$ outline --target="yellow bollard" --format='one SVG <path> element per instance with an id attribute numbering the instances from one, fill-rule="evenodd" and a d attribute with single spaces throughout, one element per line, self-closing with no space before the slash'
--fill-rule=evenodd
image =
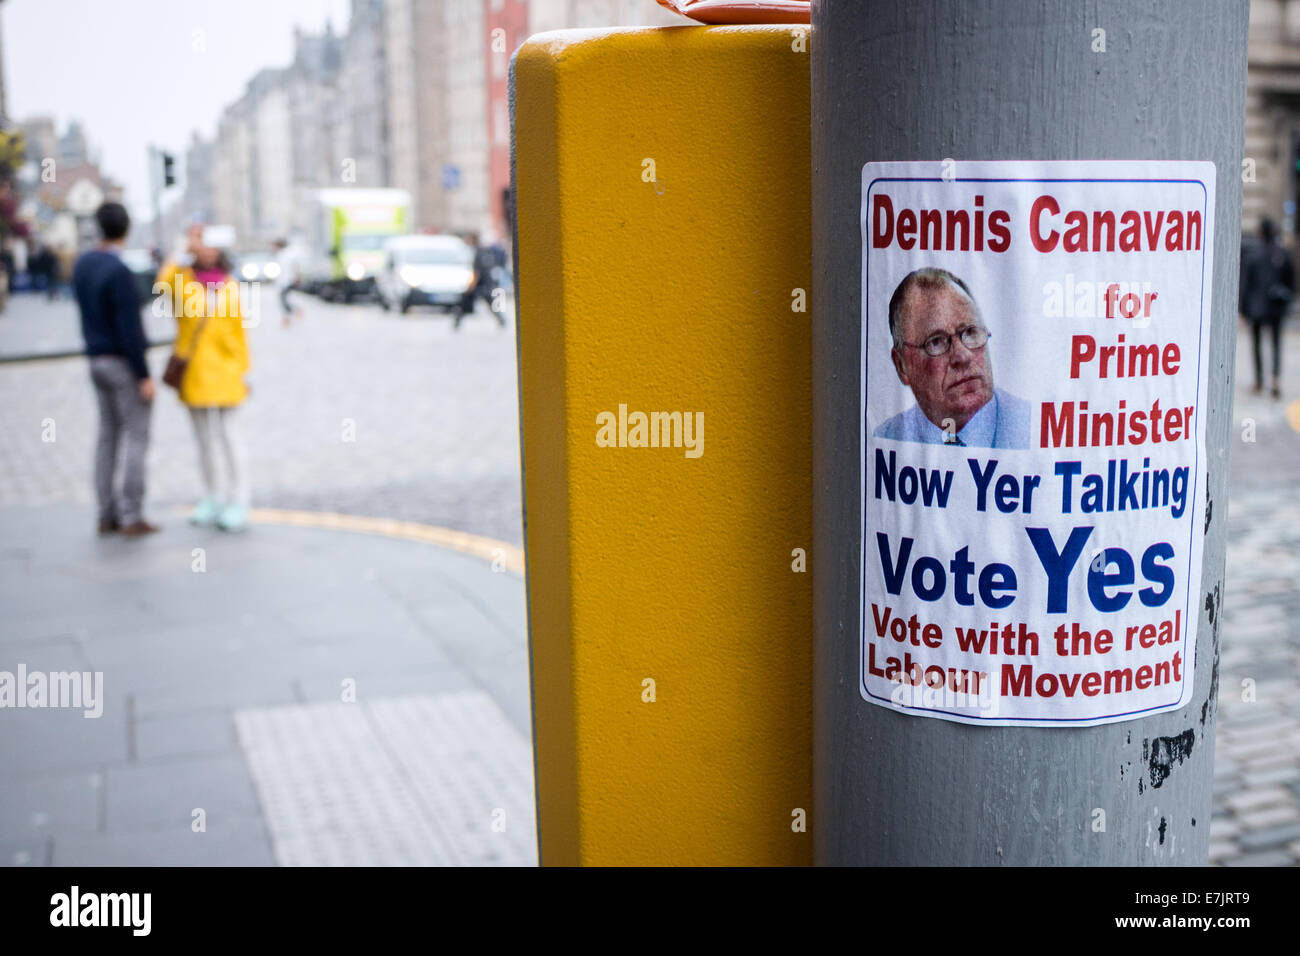
<path id="1" fill-rule="evenodd" d="M 542 33 L 522 45 L 513 63 L 520 398 L 534 729 L 541 861 L 545 864 L 809 864 L 811 798 L 811 517 L 809 39 L 806 26 L 698 27 Z"/>

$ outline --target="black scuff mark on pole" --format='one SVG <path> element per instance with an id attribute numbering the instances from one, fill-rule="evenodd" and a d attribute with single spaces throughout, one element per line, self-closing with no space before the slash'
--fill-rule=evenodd
<path id="1" fill-rule="evenodd" d="M 1195 743 L 1195 728 L 1190 728 L 1176 736 L 1155 738 L 1144 744 L 1144 759 L 1148 762 L 1149 777 L 1152 788 L 1158 789 L 1169 776 L 1175 763 L 1180 764 L 1190 757 Z M 1141 780 L 1139 784 L 1139 793 L 1142 793 Z"/>
<path id="2" fill-rule="evenodd" d="M 1213 502 L 1207 489 L 1205 518 L 1205 524 L 1204 530 L 1207 534 L 1212 520 Z M 1210 482 L 1210 476 L 1207 470 L 1206 479 L 1206 485 L 1208 490 Z"/>
<path id="3" fill-rule="evenodd" d="M 1206 699 L 1201 707 L 1200 725 L 1204 731 L 1207 718 L 1217 712 L 1217 704 L 1219 689 L 1220 647 L 1219 625 L 1221 598 L 1221 584 L 1216 584 L 1212 592 L 1207 592 L 1204 607 L 1212 629 L 1212 666 L 1210 686 Z"/>
<path id="4" fill-rule="evenodd" d="M 1149 763 L 1150 751 L 1150 742 L 1148 738 L 1144 738 L 1142 744 L 1142 764 L 1145 765 Z M 1140 796 L 1144 793 L 1144 781 L 1142 775 L 1138 774 L 1138 792 Z"/>
<path id="5" fill-rule="evenodd" d="M 1162 816 L 1158 827 L 1159 839 L 1159 844 L 1164 845 L 1167 826 L 1167 822 L 1166 818 Z"/>

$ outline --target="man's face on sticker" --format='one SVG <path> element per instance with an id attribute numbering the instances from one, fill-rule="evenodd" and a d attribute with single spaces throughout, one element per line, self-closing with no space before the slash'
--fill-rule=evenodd
<path id="1" fill-rule="evenodd" d="M 988 342 L 972 350 L 961 338 L 965 330 L 983 327 L 970 300 L 958 290 L 945 285 L 936 289 L 914 287 L 908 291 L 898 318 L 903 345 L 895 346 L 891 354 L 900 381 L 911 389 L 923 414 L 937 427 L 958 432 L 994 396 Z M 950 336 L 945 352 L 932 356 L 946 336 Z"/>

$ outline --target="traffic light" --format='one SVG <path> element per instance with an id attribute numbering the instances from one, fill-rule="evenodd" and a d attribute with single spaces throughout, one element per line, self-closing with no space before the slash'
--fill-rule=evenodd
<path id="1" fill-rule="evenodd" d="M 173 156 L 169 153 L 162 153 L 163 167 L 163 180 L 164 188 L 170 187 L 176 184 L 175 169 L 175 161 Z"/>

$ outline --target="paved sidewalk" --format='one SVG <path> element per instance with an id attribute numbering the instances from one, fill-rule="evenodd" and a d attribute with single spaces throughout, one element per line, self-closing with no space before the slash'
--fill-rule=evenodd
<path id="1" fill-rule="evenodd" d="M 0 708 L 0 864 L 470 864 L 535 862 L 524 590 L 517 574 L 494 572 L 492 562 L 429 544 L 345 531 L 262 524 L 236 536 L 192 527 L 170 514 L 161 533 L 145 540 L 94 537 L 90 509 L 67 507 L 0 509 L 0 674 L 72 672 L 103 672 L 102 716 L 86 718 L 82 708 Z"/>

